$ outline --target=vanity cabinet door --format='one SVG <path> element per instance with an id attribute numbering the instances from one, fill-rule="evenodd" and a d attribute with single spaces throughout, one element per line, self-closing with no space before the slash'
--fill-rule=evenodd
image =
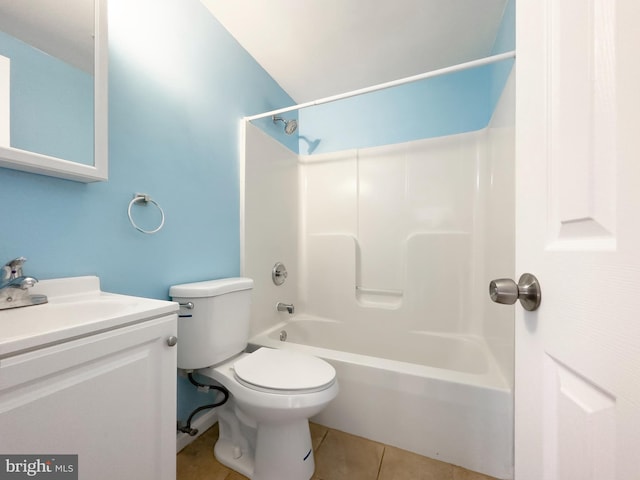
<path id="1" fill-rule="evenodd" d="M 176 347 L 167 345 L 168 337 L 176 335 L 176 315 L 171 315 L 56 345 L 0 360 L 0 454 L 32 454 L 37 455 L 78 454 L 78 479 L 94 480 L 131 479 L 166 480 L 175 478 Z"/>

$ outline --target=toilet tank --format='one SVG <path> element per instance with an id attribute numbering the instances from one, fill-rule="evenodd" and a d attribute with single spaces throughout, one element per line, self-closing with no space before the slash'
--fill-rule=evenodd
<path id="1" fill-rule="evenodd" d="M 181 304 L 178 321 L 177 367 L 184 369 L 198 369 L 218 364 L 243 351 L 247 345 L 249 334 L 251 295 L 253 279 L 237 277 L 199 282 L 172 286 L 169 293 L 173 300 Z"/>

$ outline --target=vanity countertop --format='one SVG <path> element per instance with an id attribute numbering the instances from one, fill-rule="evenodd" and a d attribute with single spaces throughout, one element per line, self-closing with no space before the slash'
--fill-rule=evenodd
<path id="1" fill-rule="evenodd" d="M 101 292 L 99 278 L 94 276 L 85 276 L 48 280 L 43 280 L 30 289 L 30 293 L 47 295 L 49 303 L 38 305 L 0 310 L 0 359 L 46 346 L 61 343 L 175 313 L 178 311 L 178 303 L 168 301 Z"/>

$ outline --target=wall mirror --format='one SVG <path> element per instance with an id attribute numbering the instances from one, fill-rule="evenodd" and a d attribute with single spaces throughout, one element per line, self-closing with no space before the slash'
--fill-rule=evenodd
<path id="1" fill-rule="evenodd" d="M 0 0 L 0 166 L 82 182 L 105 181 L 108 176 L 108 124 L 107 101 L 108 85 L 107 0 Z"/>

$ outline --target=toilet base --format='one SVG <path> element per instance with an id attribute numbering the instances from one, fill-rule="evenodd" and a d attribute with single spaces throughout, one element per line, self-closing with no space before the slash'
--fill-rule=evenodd
<path id="1" fill-rule="evenodd" d="M 308 480 L 313 476 L 315 465 L 308 420 L 300 419 L 282 423 L 264 423 L 251 426 L 238 420 L 244 416 L 233 405 L 225 405 L 220 409 L 219 416 L 220 438 L 215 444 L 214 453 L 219 462 L 253 480 Z"/>
<path id="2" fill-rule="evenodd" d="M 254 459 L 247 454 L 243 454 L 241 457 L 237 458 L 238 447 L 234 445 L 232 441 L 228 439 L 219 439 L 215 444 L 214 449 L 214 453 L 217 460 L 224 465 L 249 478 L 253 478 L 254 464 Z"/>
<path id="3" fill-rule="evenodd" d="M 256 443 L 255 473 L 251 480 L 280 480 L 284 479 L 297 480 L 309 480 L 313 475 L 315 468 L 315 463 L 309 428 L 308 419 L 303 419 L 284 424 L 262 424 L 258 427 Z"/>

